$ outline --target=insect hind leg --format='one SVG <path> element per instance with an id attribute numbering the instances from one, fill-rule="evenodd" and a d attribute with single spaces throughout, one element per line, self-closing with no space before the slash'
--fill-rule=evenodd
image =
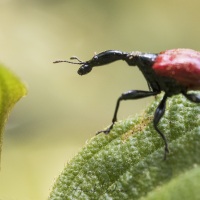
<path id="1" fill-rule="evenodd" d="M 196 103 L 200 103 L 200 95 L 195 93 L 187 93 L 183 92 L 182 94 L 190 101 Z"/>

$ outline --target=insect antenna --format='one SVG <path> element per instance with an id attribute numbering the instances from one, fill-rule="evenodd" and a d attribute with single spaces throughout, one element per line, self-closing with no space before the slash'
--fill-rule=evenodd
<path id="1" fill-rule="evenodd" d="M 70 60 L 76 60 L 79 62 L 75 62 L 64 60 L 57 60 L 52 63 L 58 63 L 65 62 L 73 64 L 78 64 L 79 65 L 84 64 L 86 63 L 82 61 L 78 58 L 79 57 L 74 56 L 70 57 Z"/>

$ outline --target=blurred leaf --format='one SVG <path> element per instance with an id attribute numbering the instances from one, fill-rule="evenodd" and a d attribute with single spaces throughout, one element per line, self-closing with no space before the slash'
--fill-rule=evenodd
<path id="1" fill-rule="evenodd" d="M 0 155 L 1 153 L 3 138 L 3 130 L 8 117 L 8 115 L 10 111 L 14 105 L 19 99 L 25 95 L 26 95 L 26 91 L 27 92 L 25 87 L 16 76 L 7 69 L 2 65 L 0 63 Z"/>
<path id="2" fill-rule="evenodd" d="M 168 183 L 162 186 L 157 188 L 151 192 L 150 193 L 147 197 L 143 198 L 140 199 L 142 200 L 170 200 L 190 200 L 188 199 L 194 200 L 198 200 L 200 195 L 200 190 L 199 192 L 200 184 L 200 169 L 199 165 L 198 167 L 193 166 L 195 167 L 190 170 L 189 170 L 185 173 L 183 173 L 176 177 Z"/>
<path id="3" fill-rule="evenodd" d="M 198 117 L 200 113 L 200 105 L 190 102 L 180 95 L 168 99 L 167 108 L 164 116 L 159 125 L 160 130 L 165 134 L 168 140 L 170 152 L 166 161 L 163 160 L 164 152 L 164 144 L 160 137 L 154 129 L 152 123 L 153 116 L 156 108 L 160 100 L 160 97 L 151 105 L 146 109 L 143 115 L 130 119 L 125 120 L 117 123 L 111 133 L 107 135 L 102 134 L 92 138 L 79 154 L 74 157 L 67 165 L 56 181 L 49 198 L 50 200 L 83 199 L 138 199 L 143 198 L 143 200 L 148 199 L 148 194 L 152 192 L 156 196 L 167 194 L 171 189 L 165 185 L 173 185 L 174 190 L 180 186 L 180 179 L 182 183 L 182 191 L 177 190 L 176 195 L 180 194 L 183 200 L 184 190 L 188 189 L 187 180 L 196 185 L 197 180 L 193 181 L 194 173 L 192 172 L 200 163 L 200 118 Z M 199 184 L 195 187 L 189 189 L 185 195 L 192 197 L 193 192 L 199 193 Z M 184 177 L 185 173 L 191 169 L 191 176 Z M 170 195 L 164 199 L 170 199 Z M 196 199 L 194 198 L 184 198 L 187 199 Z"/>

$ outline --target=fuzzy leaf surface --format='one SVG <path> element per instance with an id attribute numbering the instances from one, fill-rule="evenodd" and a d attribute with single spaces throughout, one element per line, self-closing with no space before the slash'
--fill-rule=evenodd
<path id="1" fill-rule="evenodd" d="M 161 97 L 159 97 L 146 109 L 142 115 L 133 118 L 129 118 L 116 124 L 111 132 L 107 135 L 101 134 L 92 138 L 86 145 L 65 167 L 55 182 L 50 195 L 49 200 L 87 199 L 89 200 L 102 199 L 131 200 L 140 199 L 145 200 L 149 198 L 149 193 L 158 192 L 162 189 L 167 193 L 167 189 L 166 185 L 170 183 L 187 172 L 199 166 L 200 162 L 200 104 L 191 103 L 181 95 L 168 99 L 166 112 L 159 124 L 159 128 L 165 135 L 168 141 L 170 153 L 165 161 L 163 160 L 164 152 L 164 144 L 157 132 L 153 129 L 152 121 L 156 107 L 157 107 Z M 178 182 L 174 186 L 175 188 Z"/>

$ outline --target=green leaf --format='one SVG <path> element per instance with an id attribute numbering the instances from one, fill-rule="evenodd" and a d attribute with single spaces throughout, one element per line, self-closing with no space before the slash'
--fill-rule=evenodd
<path id="1" fill-rule="evenodd" d="M 200 184 L 200 167 L 195 166 L 190 170 L 189 170 L 184 173 L 182 173 L 166 184 L 161 187 L 157 187 L 156 189 L 149 193 L 147 197 L 142 198 L 139 200 L 170 200 L 190 200 L 188 199 L 194 200 L 198 200 L 200 196 L 200 190 L 199 192 Z"/>
<path id="2" fill-rule="evenodd" d="M 155 110 L 160 100 L 160 96 L 151 104 L 142 115 L 134 118 L 130 118 L 116 123 L 111 133 L 107 135 L 101 134 L 92 138 L 84 148 L 66 166 L 56 181 L 49 198 L 50 200 L 87 199 L 125 199 L 129 200 L 142 199 L 148 199 L 148 194 L 155 192 L 158 193 L 161 189 L 167 194 L 168 185 L 174 183 L 173 188 L 178 187 L 178 178 L 184 175 L 187 171 L 192 170 L 200 165 L 200 105 L 188 101 L 181 95 L 168 99 L 166 112 L 159 125 L 159 129 L 164 133 L 168 141 L 170 153 L 165 161 L 163 160 L 164 152 L 164 144 L 157 132 L 153 129 L 152 121 Z M 184 190 L 188 190 L 185 183 L 185 187 Z"/>
<path id="3" fill-rule="evenodd" d="M 3 133 L 4 127 L 8 117 L 8 115 L 14 105 L 19 99 L 25 95 L 26 95 L 26 91 L 27 92 L 25 87 L 16 76 L 7 69 L 2 65 L 0 63 L 0 155 L 1 153 L 3 138 Z"/>

